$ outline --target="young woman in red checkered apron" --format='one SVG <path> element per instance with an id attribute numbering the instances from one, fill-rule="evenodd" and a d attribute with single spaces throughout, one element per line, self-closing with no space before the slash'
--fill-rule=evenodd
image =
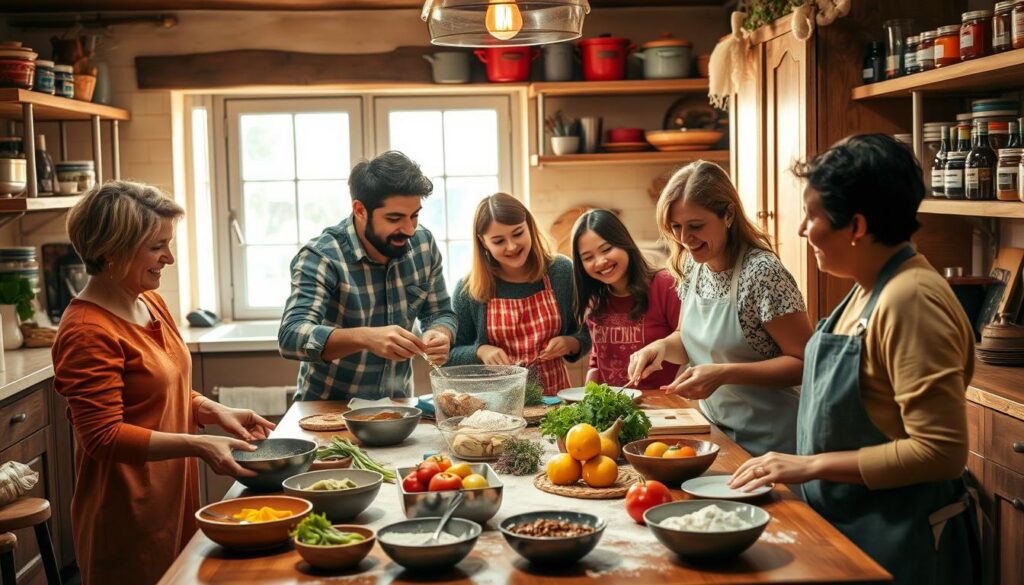
<path id="1" fill-rule="evenodd" d="M 573 313 L 572 263 L 568 258 L 550 253 L 549 246 L 526 207 L 511 195 L 500 193 L 482 199 L 475 212 L 473 263 L 468 274 L 456 286 L 453 302 L 458 321 L 458 331 L 448 364 L 452 365 L 473 364 L 526 365 L 535 370 L 537 379 L 549 396 L 571 386 L 565 361 L 574 361 L 589 350 L 589 337 L 580 327 Z"/>

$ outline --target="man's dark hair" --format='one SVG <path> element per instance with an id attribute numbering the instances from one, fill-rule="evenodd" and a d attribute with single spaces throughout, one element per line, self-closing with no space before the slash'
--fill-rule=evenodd
<path id="1" fill-rule="evenodd" d="M 427 197 L 432 193 L 433 185 L 429 178 L 424 176 L 418 164 L 399 151 L 387 151 L 368 161 L 361 161 L 352 170 L 348 182 L 352 199 L 361 202 L 369 213 L 382 206 L 388 197 L 397 195 Z"/>
<path id="2" fill-rule="evenodd" d="M 828 150 L 813 157 L 807 162 L 794 164 L 793 171 L 796 176 L 807 179 L 811 187 L 820 194 L 822 204 L 833 228 L 838 229 L 848 226 L 854 214 L 861 214 L 866 218 L 867 230 L 877 242 L 891 246 L 906 242 L 920 226 L 916 216 L 925 191 L 921 168 L 914 155 L 906 145 L 885 134 L 862 134 L 848 137 L 836 143 Z"/>

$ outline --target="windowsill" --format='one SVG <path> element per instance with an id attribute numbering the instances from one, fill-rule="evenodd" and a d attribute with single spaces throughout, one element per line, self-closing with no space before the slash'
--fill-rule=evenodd
<path id="1" fill-rule="evenodd" d="M 222 323 L 210 328 L 202 328 L 189 326 L 181 328 L 181 334 L 190 352 L 199 353 L 246 352 L 263 351 L 278 351 L 277 333 L 280 321 L 274 320 L 260 320 L 258 321 L 239 321 L 228 323 Z"/>

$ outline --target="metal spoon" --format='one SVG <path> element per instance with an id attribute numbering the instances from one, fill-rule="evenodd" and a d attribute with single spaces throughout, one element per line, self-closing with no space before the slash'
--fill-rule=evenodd
<path id="1" fill-rule="evenodd" d="M 447 375 L 440 366 L 436 365 L 429 357 L 425 352 L 420 352 L 419 355 L 432 369 L 439 377 L 446 378 Z"/>
<path id="2" fill-rule="evenodd" d="M 426 546 L 435 544 L 439 541 L 439 537 L 444 527 L 454 512 L 456 508 L 460 505 L 464 498 L 464 491 L 458 491 L 456 495 L 443 515 L 437 528 L 434 532 L 421 546 Z"/>
<path id="3" fill-rule="evenodd" d="M 244 525 L 250 523 L 245 520 L 240 520 L 228 515 L 218 513 L 207 510 L 203 510 L 201 513 L 206 516 L 222 521 L 240 524 Z"/>

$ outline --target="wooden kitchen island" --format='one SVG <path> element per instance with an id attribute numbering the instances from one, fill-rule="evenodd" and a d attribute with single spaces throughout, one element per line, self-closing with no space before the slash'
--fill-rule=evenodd
<path id="1" fill-rule="evenodd" d="M 471 554 L 454 568 L 436 574 L 408 571 L 389 560 L 378 544 L 356 569 L 340 573 L 321 572 L 307 565 L 289 545 L 261 553 L 236 553 L 220 547 L 198 532 L 162 579 L 161 584 L 346 583 L 435 583 L 472 584 L 539 583 L 575 585 L 600 583 L 731 584 L 780 583 L 890 583 L 888 573 L 782 485 L 769 494 L 750 502 L 766 509 L 773 517 L 760 540 L 743 554 L 728 562 L 696 565 L 681 561 L 657 541 L 647 528 L 635 524 L 625 511 L 622 500 L 582 500 L 546 494 L 533 487 L 531 477 L 500 476 L 505 485 L 502 506 L 497 515 L 489 521 Z M 597 548 L 577 564 L 554 569 L 533 567 L 508 547 L 496 526 L 505 517 L 525 511 L 554 508 L 589 512 L 603 517 L 609 524 Z M 375 460 L 392 467 L 413 465 L 425 451 L 446 448 L 442 438 L 431 422 L 422 424 L 401 446 L 366 449 Z M 305 415 L 344 410 L 344 402 L 296 402 L 288 411 L 273 436 L 306 438 L 326 442 L 334 432 L 313 433 L 300 429 L 297 421 Z M 384 484 L 375 502 L 353 522 L 376 529 L 404 518 L 396 485 Z M 730 473 L 750 456 L 714 427 L 709 434 L 688 436 L 717 442 L 722 450 L 708 473 Z M 660 396 L 644 396 L 643 405 L 656 407 L 685 407 L 684 398 Z M 238 483 L 225 497 L 249 495 Z M 524 434 L 537 439 L 537 429 L 529 427 Z M 691 497 L 674 488 L 675 499 Z M 545 459 L 556 451 L 549 444 Z"/>

